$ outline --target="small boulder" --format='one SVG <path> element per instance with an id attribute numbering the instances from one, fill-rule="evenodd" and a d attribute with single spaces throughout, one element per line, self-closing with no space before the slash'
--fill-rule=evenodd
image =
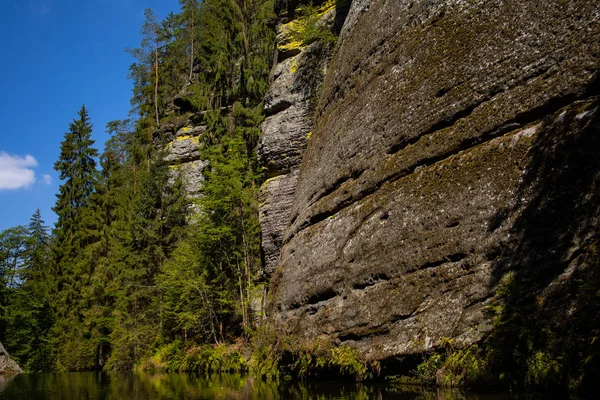
<path id="1" fill-rule="evenodd" d="M 0 375 L 13 375 L 18 374 L 23 372 L 21 368 L 17 365 L 15 361 L 11 359 L 8 353 L 0 342 Z"/>

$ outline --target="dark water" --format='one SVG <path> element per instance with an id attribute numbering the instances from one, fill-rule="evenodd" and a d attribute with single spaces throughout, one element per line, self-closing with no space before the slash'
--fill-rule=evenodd
<path id="1" fill-rule="evenodd" d="M 478 394 L 462 392 L 454 390 L 426 390 L 421 388 L 408 386 L 400 387 L 387 384 L 373 384 L 369 385 L 322 381 L 270 383 L 244 376 L 231 374 L 225 375 L 161 374 L 126 373 L 65 373 L 61 374 L 24 374 L 13 377 L 0 377 L 0 399 L 45 399 L 172 399 L 247 399 L 284 400 L 292 399 L 305 400 L 376 400 L 391 399 L 414 400 L 418 399 L 461 400 L 547 399 L 551 397 L 530 395 L 513 396 L 506 394 Z"/>

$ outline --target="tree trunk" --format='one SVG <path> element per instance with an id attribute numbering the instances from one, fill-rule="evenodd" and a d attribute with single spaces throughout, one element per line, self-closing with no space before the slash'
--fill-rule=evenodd
<path id="1" fill-rule="evenodd" d="M 242 310 L 242 325 L 246 330 L 248 327 L 248 321 L 246 309 L 245 298 L 243 288 L 243 281 L 241 269 L 239 265 L 239 261 L 237 262 L 238 272 L 239 287 L 240 295 L 240 299 Z"/>
<path id="2" fill-rule="evenodd" d="M 250 297 L 251 279 L 249 267 L 250 267 L 250 263 L 249 246 L 247 240 L 247 236 L 245 228 L 244 217 L 244 209 L 243 204 L 240 204 L 240 219 L 242 230 L 242 237 L 244 257 L 244 270 L 246 290 L 246 300 L 245 304 L 243 303 L 245 313 L 250 314 L 248 309 L 251 301 Z"/>
<path id="3" fill-rule="evenodd" d="M 158 58 L 158 40 L 156 40 L 155 43 L 155 79 L 154 94 L 155 114 L 157 128 L 159 125 L 158 102 L 158 81 L 159 77 Z"/>
<path id="4" fill-rule="evenodd" d="M 193 5 L 192 3 L 191 16 L 191 42 L 190 63 L 189 80 L 190 84 L 192 82 L 193 72 L 194 50 L 194 18 L 195 0 L 194 1 Z"/>

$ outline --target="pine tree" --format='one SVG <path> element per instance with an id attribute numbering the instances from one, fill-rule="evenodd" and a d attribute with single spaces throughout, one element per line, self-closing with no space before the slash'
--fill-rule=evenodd
<path id="1" fill-rule="evenodd" d="M 199 244 L 196 235 L 191 231 L 197 227 L 193 223 L 164 266 L 163 271 L 158 279 L 163 301 L 162 309 L 163 333 L 167 340 L 192 340 L 196 342 L 218 342 L 217 328 L 219 321 L 215 312 L 214 291 L 208 282 L 208 272 L 202 265 L 197 251 Z"/>
<path id="2" fill-rule="evenodd" d="M 60 369 L 81 370 L 94 365 L 96 349 L 93 344 L 83 340 L 84 333 L 85 290 L 97 264 L 97 244 L 100 239 L 100 220 L 98 214 L 97 202 L 93 201 L 98 179 L 96 167 L 97 150 L 91 146 L 95 143 L 91 138 L 92 126 L 86 109 L 84 105 L 78 113 L 79 118 L 73 121 L 61 145 L 61 154 L 55 166 L 62 181 L 54 210 L 58 217 L 54 233 L 55 237 L 53 248 L 56 278 L 55 297 L 56 323 L 53 328 L 54 339 L 58 353 L 57 364 Z"/>
<path id="3" fill-rule="evenodd" d="M 151 344 L 159 338 L 160 334 L 162 307 L 158 278 L 162 272 L 165 263 L 171 256 L 183 236 L 189 205 L 181 177 L 170 178 L 169 168 L 163 160 L 164 154 L 158 152 L 150 163 L 149 168 L 141 177 L 138 193 L 134 198 L 130 228 L 131 240 L 127 262 L 127 268 L 123 270 L 120 277 L 121 285 L 115 305 L 115 329 L 112 335 L 112 340 L 114 347 L 109 367 L 119 369 L 123 368 L 128 369 L 132 368 L 135 362 L 146 356 Z"/>
<path id="4" fill-rule="evenodd" d="M 0 279 L 6 289 L 15 288 L 19 287 L 22 280 L 25 267 L 26 237 L 27 229 L 23 226 L 17 226 L 0 232 Z"/>
<path id="5" fill-rule="evenodd" d="M 49 247 L 50 241 L 49 228 L 45 225 L 41 215 L 41 211 L 37 209 L 30 219 L 30 222 L 28 226 L 28 239 L 26 255 L 26 263 L 28 266 L 28 280 L 32 279 L 38 281 L 45 280 L 44 276 L 49 260 Z"/>
<path id="6" fill-rule="evenodd" d="M 25 363 L 21 363 L 28 371 L 41 371 L 47 368 L 51 362 L 49 344 L 49 333 L 54 321 L 52 309 L 51 289 L 53 281 L 51 273 L 50 242 L 50 236 L 41 216 L 41 212 L 38 208 L 30 219 L 28 227 L 28 236 L 25 256 L 27 268 L 26 281 L 22 286 L 23 302 L 21 309 L 27 310 L 30 314 L 28 333 L 21 337 L 27 341 L 28 348 L 25 352 Z M 27 324 L 24 318 L 19 324 Z"/>
<path id="7" fill-rule="evenodd" d="M 187 42 L 189 51 L 189 69 L 188 82 L 192 82 L 195 59 L 196 31 L 195 27 L 197 23 L 196 21 L 198 4 L 198 0 L 178 0 L 182 10 L 180 15 L 185 22 L 186 40 L 181 41 Z"/>
<path id="8" fill-rule="evenodd" d="M 3 232 L 0 236 L 0 252 L 3 256 L 4 262 L 0 264 L 0 269 L 6 271 L 8 265 L 11 272 L 10 277 L 0 292 L 8 295 L 2 298 L 2 312 L 0 317 L 2 329 L 0 336 L 16 361 L 27 370 L 34 371 L 43 369 L 49 362 L 47 354 L 47 336 L 52 323 L 52 314 L 50 305 L 49 286 L 49 236 L 38 209 L 31 219 L 28 227 L 16 227 Z"/>
<path id="9" fill-rule="evenodd" d="M 148 108 L 143 105 L 151 105 L 153 109 L 155 122 L 157 128 L 159 125 L 159 61 L 159 55 L 162 39 L 159 21 L 152 9 L 147 8 L 144 12 L 144 22 L 140 32 L 143 36 L 140 48 L 126 50 L 139 61 L 130 67 L 130 78 L 134 79 L 134 97 L 132 100 L 132 105 L 141 106 L 140 113 L 144 118 L 148 113 Z M 149 93 L 151 89 L 152 95 L 150 99 Z"/>
<path id="10" fill-rule="evenodd" d="M 10 351 L 15 350 L 16 339 L 17 335 L 10 329 L 16 326 L 14 319 L 15 315 L 15 297 L 23 280 L 23 272 L 25 265 L 25 257 L 27 237 L 26 234 L 26 228 L 22 226 L 16 226 L 0 232 L 0 340 L 6 347 Z M 15 358 L 19 358 L 17 353 Z"/>
<path id="11" fill-rule="evenodd" d="M 59 173 L 59 177 L 64 183 L 60 186 L 56 204 L 53 210 L 58 216 L 56 227 L 65 235 L 73 233 L 79 221 L 81 211 L 88 203 L 90 197 L 94 190 L 97 177 L 96 162 L 97 150 L 92 147 L 94 142 L 91 138 L 92 128 L 87 109 L 83 105 L 78 113 L 79 117 L 71 123 L 69 132 L 65 133 L 64 139 L 61 143 L 61 153 L 54 167 Z"/>

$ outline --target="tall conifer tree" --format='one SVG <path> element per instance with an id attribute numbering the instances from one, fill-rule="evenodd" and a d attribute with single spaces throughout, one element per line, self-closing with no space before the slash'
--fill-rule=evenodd
<path id="1" fill-rule="evenodd" d="M 92 128 L 87 109 L 83 105 L 76 119 L 72 122 L 61 144 L 61 154 L 55 166 L 62 181 L 54 210 L 58 216 L 55 232 L 54 253 L 57 282 L 56 286 L 55 307 L 57 319 L 53 331 L 55 337 L 58 354 L 57 364 L 59 369 L 79 370 L 88 368 L 94 364 L 96 349 L 94 345 L 82 341 L 85 304 L 83 294 L 97 261 L 96 256 L 89 246 L 99 241 L 99 223 L 96 204 L 92 200 L 97 185 L 98 173 L 96 169 L 98 152 L 93 146 L 94 142 L 91 138 Z"/>
<path id="2" fill-rule="evenodd" d="M 96 162 L 98 151 L 92 147 L 95 141 L 91 139 L 92 128 L 87 109 L 83 105 L 78 113 L 79 117 L 72 122 L 69 127 L 69 132 L 65 133 L 64 139 L 61 143 L 61 153 L 58 160 L 53 167 L 59 172 L 59 176 L 63 183 L 60 187 L 57 201 L 53 210 L 58 214 L 57 229 L 68 230 L 73 228 L 80 210 L 87 204 L 91 194 L 93 193 L 97 177 Z"/>
<path id="3" fill-rule="evenodd" d="M 49 286 L 49 236 L 39 210 L 31 217 L 30 224 L 26 227 L 15 227 L 0 233 L 0 253 L 4 261 L 0 263 L 0 270 L 4 268 L 7 262 L 12 268 L 11 279 L 7 281 L 4 287 L 5 293 L 9 295 L 0 300 L 0 325 L 2 329 L 0 333 L 0 338 L 9 350 L 13 358 L 24 368 L 29 371 L 38 371 L 44 369 L 49 363 L 46 344 L 49 330 L 52 324 L 52 314 L 50 305 Z"/>

